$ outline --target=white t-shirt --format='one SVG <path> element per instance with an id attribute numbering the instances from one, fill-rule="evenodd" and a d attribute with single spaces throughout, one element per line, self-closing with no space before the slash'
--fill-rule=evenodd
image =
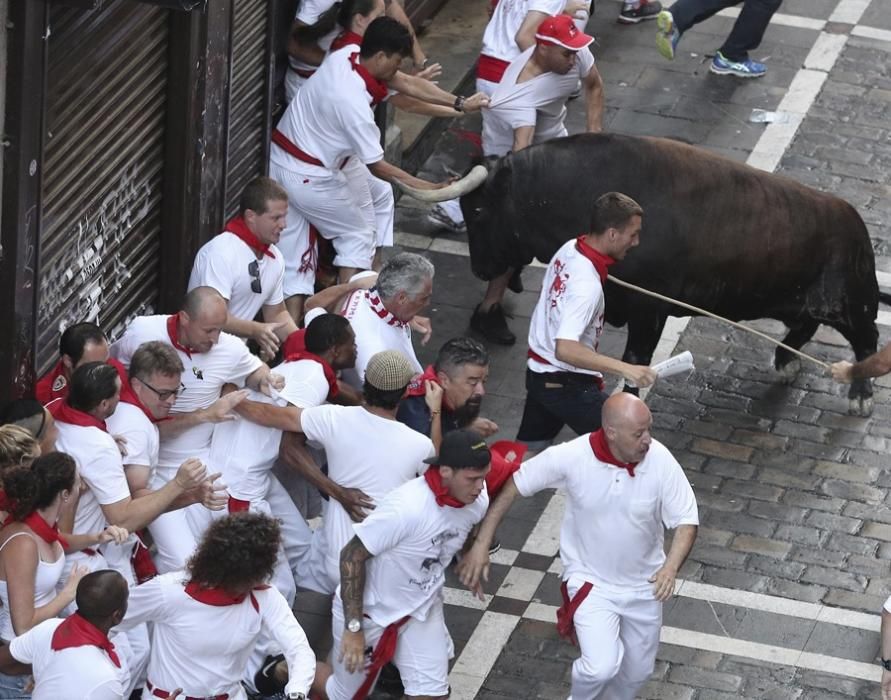
<path id="1" fill-rule="evenodd" d="M 380 417 L 360 406 L 352 407 L 325 405 L 305 410 L 301 417 L 301 426 L 306 437 L 321 444 L 326 452 L 328 464 L 328 477 L 340 486 L 359 489 L 377 503 L 398 486 L 424 472 L 427 467 L 422 461 L 435 453 L 434 446 L 429 438 L 396 421 Z M 325 569 L 332 580 L 339 580 L 339 557 L 341 549 L 353 536 L 352 521 L 340 503 L 331 498 L 328 503 L 322 525 L 314 537 L 320 537 L 319 550 L 326 553 Z"/>
<path id="2" fill-rule="evenodd" d="M 242 697 L 240 683 L 247 662 L 262 631 L 278 644 L 288 664 L 290 678 L 285 688 L 286 693 L 308 693 L 314 676 L 316 661 L 305 635 L 284 597 L 273 587 L 255 590 L 240 603 L 220 606 L 198 602 L 184 591 L 188 575 L 183 572 L 170 572 L 131 589 L 127 614 L 121 627 L 126 629 L 145 622 L 154 622 L 152 644 L 147 676 L 152 685 L 167 691 L 182 687 L 184 696 L 204 697 L 227 693 L 234 698 Z"/>
<path id="3" fill-rule="evenodd" d="M 95 646 L 87 645 L 54 651 L 51 647 L 52 636 L 63 619 L 53 618 L 39 624 L 10 643 L 9 650 L 12 656 L 21 663 L 32 664 L 36 685 L 30 697 L 34 700 L 60 700 L 66 698 L 76 698 L 80 700 L 121 700 L 129 683 L 130 676 L 123 654 L 117 652 L 122 667 L 116 668 L 105 651 Z"/>
<path id="4" fill-rule="evenodd" d="M 268 491 L 270 471 L 274 465 L 279 453 L 282 431 L 275 428 L 266 427 L 240 417 L 233 422 L 218 424 L 214 430 L 210 453 L 210 461 L 216 469 L 222 472 L 222 481 L 232 497 L 251 502 L 265 498 Z M 280 363 L 273 371 L 285 377 L 286 384 L 276 401 L 257 391 L 250 391 L 249 400 L 281 406 L 292 405 L 304 408 L 321 405 L 326 402 L 329 388 L 322 366 L 313 360 Z"/>
<path id="5" fill-rule="evenodd" d="M 244 343 L 237 337 L 224 332 L 220 334 L 218 343 L 205 353 L 187 353 L 176 348 L 185 369 L 181 378 L 186 389 L 177 398 L 171 414 L 186 413 L 209 407 L 218 399 L 223 385 L 228 382 L 242 387 L 246 378 L 264 364 L 259 358 L 251 354 Z M 205 459 L 209 450 L 214 426 L 208 422 L 193 427 L 175 436 L 161 441 L 158 463 L 161 486 L 169 480 L 181 464 L 190 457 Z M 128 367 L 132 356 L 142 343 L 149 341 L 160 341 L 172 345 L 167 329 L 167 315 L 141 316 L 132 322 L 122 337 L 111 346 L 111 355 Z"/>
<path id="6" fill-rule="evenodd" d="M 461 508 L 437 505 L 432 491 L 424 478 L 420 477 L 397 488 L 361 523 L 354 524 L 353 529 L 373 558 L 368 565 L 364 597 L 364 612 L 377 624 L 385 626 L 407 615 L 423 621 L 434 602 L 440 597 L 446 568 L 463 545 L 470 531 L 485 515 L 489 501 L 485 487 L 475 502 Z"/>
<path id="7" fill-rule="evenodd" d="M 159 432 L 157 427 L 145 414 L 139 407 L 122 401 L 118 405 L 114 413 L 105 420 L 110 434 L 124 439 L 127 454 L 122 459 L 124 466 L 138 466 L 150 468 L 152 475 L 158 462 L 159 452 Z"/>
<path id="8" fill-rule="evenodd" d="M 508 62 L 512 61 L 522 52 L 516 42 L 516 36 L 528 12 L 537 11 L 549 16 L 562 12 L 566 4 L 565 0 L 499 0 L 485 30 L 482 42 L 482 54 Z"/>
<path id="9" fill-rule="evenodd" d="M 315 24 L 324 12 L 331 8 L 335 0 L 302 0 L 299 5 L 298 11 L 295 19 L 308 26 Z M 338 24 L 333 29 L 317 40 L 317 44 L 323 51 L 327 52 L 331 44 L 342 29 Z M 289 55 L 288 59 L 291 67 L 303 73 L 313 73 L 318 67 L 307 63 L 301 60 Z"/>
<path id="10" fill-rule="evenodd" d="M 109 505 L 131 497 L 124 470 L 121 453 L 113 437 L 99 428 L 90 426 L 80 426 L 56 420 L 58 435 L 55 448 L 74 457 L 81 478 L 89 488 L 80 495 L 76 511 L 73 530 L 74 534 L 86 534 L 102 531 L 106 526 L 106 519 L 101 509 L 101 505 Z"/>
<path id="11" fill-rule="evenodd" d="M 368 290 L 357 290 L 348 297 L 340 314 L 349 320 L 356 337 L 357 355 L 355 368 L 343 370 L 342 379 L 361 391 L 364 381 L 365 368 L 372 356 L 384 350 L 397 350 L 405 356 L 417 373 L 424 371 L 415 354 L 411 337 L 411 330 L 408 324 L 399 322 L 387 312 L 387 318 L 382 318 L 373 308 L 370 300 L 372 292 Z"/>
<path id="12" fill-rule="evenodd" d="M 529 357 L 527 366 L 535 372 L 548 372 L 567 371 L 602 376 L 599 372 L 573 366 L 556 359 L 556 339 L 564 339 L 577 341 L 589 346 L 596 351 L 603 328 L 605 308 L 602 284 L 593 263 L 576 249 L 576 240 L 572 239 L 561 246 L 548 265 L 539 298 L 530 321 L 528 340 L 530 349 L 550 363 L 545 364 Z"/>
<path id="13" fill-rule="evenodd" d="M 673 529 L 681 525 L 698 525 L 698 512 L 694 493 L 681 467 L 664 445 L 653 439 L 647 455 L 635 468 L 633 477 L 625 470 L 596 459 L 587 434 L 550 448 L 523 464 L 512 477 L 520 494 L 527 497 L 545 488 L 559 488 L 565 490 L 567 501 L 560 536 L 560 550 L 565 579 L 577 575 L 604 589 L 622 591 L 652 589 L 648 580 L 664 563 L 664 528 Z"/>
<path id="14" fill-rule="evenodd" d="M 365 164 L 376 163 L 384 157 L 379 130 L 375 122 L 369 93 L 361 76 L 353 68 L 349 59 L 357 50 L 356 45 L 348 45 L 328 55 L 316 72 L 301 88 L 276 127 L 294 144 L 306 153 L 322 162 L 324 167 L 303 162 L 273 144 L 270 157 L 271 161 L 290 171 L 319 175 L 339 171 L 346 157 L 356 156 Z"/>
<path id="15" fill-rule="evenodd" d="M 488 155 L 504 155 L 513 149 L 514 129 L 526 126 L 535 126 L 534 141 L 536 143 L 568 135 L 565 124 L 567 98 L 577 89 L 579 80 L 586 78 L 594 66 L 594 57 L 586 47 L 578 51 L 573 69 L 564 75 L 552 72 L 547 72 L 518 84 L 517 80 L 536 49 L 533 45 L 512 61 L 491 97 L 490 108 L 483 111 L 483 125 L 482 138 L 484 152 Z"/>
<path id="16" fill-rule="evenodd" d="M 284 301 L 283 287 L 284 261 L 282 254 L 275 245 L 269 245 L 269 251 L 274 257 L 264 254 L 258 259 L 253 249 L 231 232 L 223 232 L 210 240 L 199 250 L 195 258 L 188 284 L 188 291 L 200 286 L 212 287 L 228 300 L 228 308 L 230 315 L 238 319 L 253 320 L 263 306 L 279 304 Z M 261 293 L 255 293 L 252 289 L 252 278 L 247 268 L 254 262 L 258 263 Z"/>

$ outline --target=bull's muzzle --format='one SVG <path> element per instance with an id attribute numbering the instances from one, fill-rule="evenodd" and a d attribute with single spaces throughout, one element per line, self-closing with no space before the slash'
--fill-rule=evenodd
<path id="1" fill-rule="evenodd" d="M 442 188 L 427 190 L 416 189 L 397 180 L 395 182 L 400 189 L 410 196 L 420 201 L 432 203 L 445 201 L 457 198 L 477 188 L 486 180 L 488 173 L 486 168 L 481 165 L 475 165 L 470 172 L 462 178 Z"/>

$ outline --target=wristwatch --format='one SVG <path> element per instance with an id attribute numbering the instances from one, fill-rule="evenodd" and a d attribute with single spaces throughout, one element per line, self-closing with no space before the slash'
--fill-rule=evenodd
<path id="1" fill-rule="evenodd" d="M 888 671 L 891 672 L 891 659 L 889 659 L 881 658 L 880 663 L 883 668 Z"/>
<path id="2" fill-rule="evenodd" d="M 346 624 L 346 628 L 349 632 L 356 633 L 362 630 L 362 621 L 358 618 L 353 618 L 348 620 Z"/>
<path id="3" fill-rule="evenodd" d="M 306 700 L 306 698 L 305 694 L 301 692 L 296 692 L 298 693 L 291 693 L 287 696 L 289 700 Z"/>

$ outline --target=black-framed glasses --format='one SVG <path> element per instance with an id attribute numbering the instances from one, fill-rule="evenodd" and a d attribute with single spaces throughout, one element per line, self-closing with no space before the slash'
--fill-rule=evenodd
<path id="1" fill-rule="evenodd" d="M 158 390 L 139 377 L 134 377 L 146 387 L 155 393 L 161 401 L 165 401 L 172 397 L 177 397 L 184 392 L 186 388 L 184 384 L 180 383 L 179 387 L 173 390 Z"/>
<path id="2" fill-rule="evenodd" d="M 256 259 L 249 263 L 248 268 L 249 275 L 251 276 L 251 289 L 253 293 L 262 293 L 262 288 L 261 284 L 259 263 Z"/>

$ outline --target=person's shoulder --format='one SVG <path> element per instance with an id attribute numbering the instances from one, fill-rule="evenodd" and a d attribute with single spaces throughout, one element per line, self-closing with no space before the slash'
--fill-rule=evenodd
<path id="1" fill-rule="evenodd" d="M 159 335 L 161 330 L 166 329 L 166 323 L 169 315 L 159 314 L 155 315 L 139 316 L 133 319 L 128 325 L 125 331 L 124 335 L 141 336 L 152 336 Z"/>
<path id="2" fill-rule="evenodd" d="M 250 351 L 243 339 L 224 331 L 220 333 L 218 344 L 214 345 L 214 349 L 220 349 L 233 356 L 240 357 L 247 355 L 251 355 Z M 256 359 L 260 362 L 259 358 Z"/>

